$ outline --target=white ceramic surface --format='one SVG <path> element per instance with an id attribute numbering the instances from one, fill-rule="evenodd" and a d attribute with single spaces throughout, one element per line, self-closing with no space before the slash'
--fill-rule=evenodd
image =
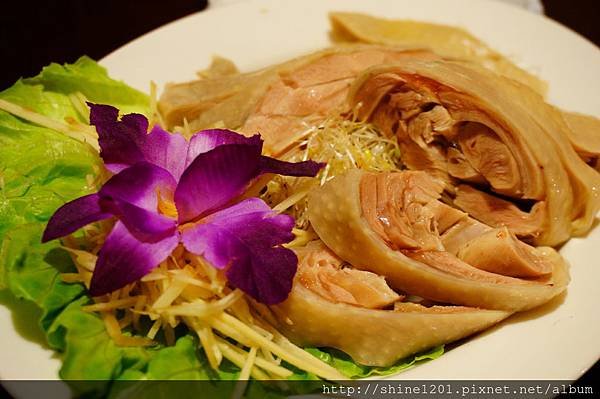
<path id="1" fill-rule="evenodd" d="M 233 59 L 242 70 L 250 70 L 308 52 L 328 45 L 328 31 L 327 12 L 331 10 L 355 10 L 382 16 L 430 21 L 464 27 L 493 47 L 548 81 L 550 86 L 549 98 L 551 102 L 564 108 L 600 116 L 600 50 L 586 40 L 551 20 L 499 2 L 479 0 L 387 0 L 372 1 L 350 0 L 304 0 L 300 1 L 258 0 L 223 6 L 187 17 L 158 29 L 137 39 L 111 54 L 101 61 L 112 75 L 142 90 L 148 90 L 150 80 L 154 80 L 161 87 L 165 82 L 193 79 L 195 71 L 205 67 L 214 53 Z M 440 359 L 427 363 L 401 374 L 397 378 L 418 379 L 576 379 L 598 360 L 600 353 L 600 290 L 597 285 L 600 280 L 600 228 L 596 227 L 585 239 L 572 239 L 561 251 L 571 264 L 572 280 L 566 296 L 540 310 L 517 316 L 451 350 Z M 0 305 L 0 378 L 5 379 L 55 379 L 60 363 L 53 352 L 23 338 L 13 328 L 10 311 Z"/>

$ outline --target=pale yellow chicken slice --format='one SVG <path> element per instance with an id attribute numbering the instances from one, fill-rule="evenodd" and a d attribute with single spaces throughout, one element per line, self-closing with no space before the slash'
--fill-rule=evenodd
<path id="1" fill-rule="evenodd" d="M 558 245 L 573 236 L 588 232 L 600 207 L 600 174 L 585 162 L 595 162 L 593 134 L 594 119 L 570 116 L 566 121 L 562 112 L 544 102 L 543 98 L 526 86 L 471 64 L 452 61 L 407 59 L 393 65 L 370 68 L 354 81 L 349 104 L 361 104 L 360 117 L 378 126 L 386 136 L 397 137 L 405 166 L 414 170 L 423 170 L 443 181 L 448 192 L 457 195 L 455 204 L 477 219 L 497 227 L 506 226 L 513 232 L 540 245 Z M 590 151 L 588 160 L 582 158 L 584 145 Z M 525 204 L 527 211 L 521 211 L 514 203 Z M 467 182 L 473 187 L 459 186 Z M 572 129 L 576 129 L 581 134 L 575 135 Z M 575 149 L 571 144 L 580 142 Z"/>
<path id="2" fill-rule="evenodd" d="M 492 309 L 519 311 L 539 306 L 564 291 L 569 281 L 567 265 L 558 253 L 550 248 L 533 248 L 511 237 L 509 241 L 501 235 L 494 240 L 477 243 L 483 233 L 504 231 L 487 227 L 465 216 L 441 214 L 440 209 L 445 207 L 438 200 L 443 184 L 422 172 L 368 173 L 358 170 L 353 170 L 312 191 L 309 198 L 309 218 L 314 229 L 326 245 L 337 255 L 357 268 L 384 276 L 392 287 L 436 301 Z M 519 262 L 506 266 L 503 259 L 493 257 L 480 264 L 470 264 L 466 262 L 478 245 L 484 245 L 488 251 L 512 252 L 512 256 L 527 255 L 520 257 Z M 511 277 L 511 274 L 535 276 L 527 279 Z M 445 242 L 452 242 L 452 250 L 446 249 Z M 444 236 L 453 230 L 454 237 Z M 466 220 L 471 226 L 461 226 Z M 496 273 L 508 270 L 507 275 Z M 473 234 L 474 227 L 478 234 Z"/>
<path id="3" fill-rule="evenodd" d="M 388 366 L 405 357 L 441 344 L 449 343 L 487 328 L 509 316 L 510 312 L 479 309 L 459 306 L 438 306 L 426 307 L 416 303 L 396 302 L 402 298 L 388 287 L 383 278 L 372 273 L 348 268 L 341 268 L 343 261 L 330 251 L 321 242 L 317 241 L 295 250 L 299 258 L 298 270 L 291 293 L 286 301 L 271 308 L 280 322 L 279 328 L 296 343 L 303 346 L 330 347 L 336 348 L 350 355 L 357 363 L 373 366 Z"/>

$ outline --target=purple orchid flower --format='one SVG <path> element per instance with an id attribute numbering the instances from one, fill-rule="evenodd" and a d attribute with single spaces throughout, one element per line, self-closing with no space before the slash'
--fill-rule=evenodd
<path id="1" fill-rule="evenodd" d="M 65 236 L 90 223 L 115 216 L 118 220 L 100 250 L 90 286 L 90 294 L 96 296 L 113 291 L 139 279 L 165 260 L 180 243 L 189 251 L 202 256 L 216 268 L 225 269 L 230 283 L 262 303 L 273 304 L 283 301 L 290 291 L 297 264 L 296 254 L 280 245 L 292 240 L 293 217 L 274 213 L 260 198 L 250 198 L 233 203 L 259 175 L 267 173 L 275 173 L 293 176 L 315 176 L 323 165 L 312 161 L 290 163 L 262 156 L 262 141 L 259 135 L 246 137 L 229 130 L 219 129 L 199 131 L 188 142 L 182 135 L 169 133 L 156 126 L 148 133 L 148 120 L 141 114 L 127 114 L 118 121 L 118 110 L 111 106 L 90 104 L 90 123 L 96 126 L 99 135 L 100 153 L 108 170 L 115 173 L 97 193 L 79 198 L 60 207 L 50 219 L 42 238 L 43 242 Z"/>

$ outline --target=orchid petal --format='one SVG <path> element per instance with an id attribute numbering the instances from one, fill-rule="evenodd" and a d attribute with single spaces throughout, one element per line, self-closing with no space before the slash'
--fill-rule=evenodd
<path id="1" fill-rule="evenodd" d="M 86 102 L 90 109 L 90 125 L 95 125 L 103 123 L 112 123 L 118 119 L 119 114 L 119 110 L 115 107 L 109 105 L 103 104 L 98 104 Z"/>
<path id="2" fill-rule="evenodd" d="M 178 245 L 179 239 L 177 232 L 159 242 L 150 243 L 140 242 L 135 238 L 123 223 L 119 221 L 108 236 L 99 254 L 90 285 L 90 295 L 95 296 L 103 295 L 118 289 L 141 278 L 166 259 Z"/>
<path id="3" fill-rule="evenodd" d="M 226 273 L 230 283 L 262 303 L 275 304 L 285 300 L 290 292 L 297 265 L 296 255 L 292 251 L 279 246 L 293 239 L 292 229 L 295 221 L 290 216 L 275 214 L 261 199 L 251 198 L 211 215 L 202 222 L 182 230 L 182 242 L 189 251 L 201 255 L 214 266 L 222 269 L 228 267 Z"/>
<path id="4" fill-rule="evenodd" d="M 51 217 L 47 225 L 43 235 L 42 242 L 46 242 L 72 233 L 84 226 L 93 222 L 111 217 L 111 213 L 102 210 L 99 203 L 99 198 L 98 194 L 91 194 L 76 199 L 65 204 L 58 209 Z"/>
<path id="5" fill-rule="evenodd" d="M 169 172 L 164 169 L 149 163 L 141 162 L 122 171 L 108 180 L 99 192 L 102 209 L 115 215 L 124 223 L 132 234 L 142 241 L 156 241 L 172 234 L 176 227 L 176 221 L 158 213 L 158 195 L 171 200 L 176 186 L 176 182 Z"/>
<path id="6" fill-rule="evenodd" d="M 146 137 L 148 129 L 148 120 L 144 115 L 135 113 L 131 113 L 122 116 L 121 120 L 121 124 L 125 125 L 134 136 L 132 137 Z M 118 123 L 116 119 L 114 121 Z"/>
<path id="7" fill-rule="evenodd" d="M 176 221 L 173 219 L 155 212 L 149 211 L 126 202 L 117 200 L 107 200 L 101 199 L 100 202 L 103 209 L 110 212 L 114 215 L 126 225 L 128 229 L 138 240 L 150 243 L 159 241 L 173 234 L 176 229 Z"/>
<path id="8" fill-rule="evenodd" d="M 231 131 L 222 129 L 201 131 L 192 137 L 188 151 L 188 165 L 181 177 L 175 195 L 175 201 L 179 214 L 179 222 L 183 223 L 205 215 L 224 206 L 234 198 L 242 193 L 255 178 L 264 173 L 275 173 L 293 176 L 315 176 L 324 164 L 311 161 L 292 163 L 278 160 L 261 155 L 262 147 L 262 141 L 259 135 L 246 137 Z"/>
<path id="9" fill-rule="evenodd" d="M 263 250 L 255 251 L 250 255 L 244 259 L 233 263 L 226 273 L 227 278 L 231 285 L 238 288 L 259 302 L 268 305 L 274 305 L 283 302 L 288 296 L 292 287 L 297 268 L 297 257 L 293 251 L 282 247 L 271 248 L 267 251 Z"/>
<path id="10" fill-rule="evenodd" d="M 146 137 L 141 146 L 142 151 L 147 161 L 152 163 L 165 169 L 171 173 L 175 179 L 179 179 L 186 165 L 186 155 L 188 152 L 188 141 L 182 135 L 174 133 L 170 133 L 155 125 L 151 131 Z"/>
<path id="11" fill-rule="evenodd" d="M 228 208 L 222 210 L 210 216 L 202 223 L 196 224 L 191 227 L 184 229 L 182 235 L 182 242 L 187 249 L 194 253 L 201 254 L 215 267 L 221 269 L 225 268 L 230 262 L 231 258 L 236 255 L 236 249 L 239 243 L 227 232 L 220 229 L 215 229 L 214 226 L 220 226 L 224 224 L 223 222 L 244 215 L 258 214 L 259 218 L 274 213 L 263 201 L 257 198 L 250 198 Z M 220 245 L 207 245 L 211 243 L 217 243 Z M 282 227 L 287 230 L 287 224 Z M 197 236 L 203 236 L 200 241 Z M 282 238 L 286 241 L 287 236 Z M 288 218 L 282 220 L 287 222 Z M 244 254 L 237 254 L 240 256 Z"/>
<path id="12" fill-rule="evenodd" d="M 174 198 L 179 215 L 179 223 L 186 222 L 222 207 L 234 198 L 242 193 L 248 185 L 260 173 L 258 169 L 262 144 L 258 143 L 250 145 L 236 144 L 222 145 L 199 155 L 195 159 L 186 169 L 182 175 L 176 190 Z"/>
<path id="13" fill-rule="evenodd" d="M 168 171 L 162 168 L 146 162 L 141 162 L 124 170 L 110 178 L 104 185 L 99 192 L 100 196 L 104 198 L 111 198 L 123 201 L 147 210 L 156 210 L 158 205 L 158 192 L 164 196 L 172 196 L 175 190 L 177 184 L 175 180 Z"/>
<path id="14" fill-rule="evenodd" d="M 294 176 L 298 177 L 303 176 L 308 176 L 312 177 L 316 176 L 320 169 L 324 167 L 327 164 L 310 161 L 305 161 L 296 163 L 283 161 L 273 158 L 265 156 L 261 156 L 259 169 L 261 173 L 272 173 L 290 176 Z"/>
<path id="15" fill-rule="evenodd" d="M 210 129 L 206 130 L 200 131 L 193 135 L 190 140 L 187 154 L 186 167 L 190 165 L 196 158 L 200 154 L 205 153 L 219 146 L 230 144 L 244 144 L 254 146 L 262 146 L 262 141 L 259 134 L 251 137 L 247 137 L 233 131 L 225 129 Z"/>
<path id="16" fill-rule="evenodd" d="M 123 116 L 119 122 L 118 117 L 118 110 L 111 106 L 88 103 L 90 107 L 90 123 L 96 126 L 99 135 L 100 153 L 108 169 L 116 173 L 131 165 L 144 161 L 157 165 L 167 170 L 177 179 L 184 170 L 186 155 L 188 151 L 188 143 L 182 135 L 168 133 L 156 125 L 148 135 L 148 121 L 145 116 L 138 114 L 128 114 Z"/>
<path id="17" fill-rule="evenodd" d="M 88 103 L 90 107 L 90 124 L 95 126 L 99 136 L 100 154 L 107 169 L 114 173 L 117 173 L 127 167 L 141 161 L 146 160 L 139 144 L 146 132 L 147 128 L 147 119 L 144 128 L 143 116 L 139 115 L 135 116 L 129 115 L 120 122 L 118 120 L 118 109 L 111 106 Z"/>

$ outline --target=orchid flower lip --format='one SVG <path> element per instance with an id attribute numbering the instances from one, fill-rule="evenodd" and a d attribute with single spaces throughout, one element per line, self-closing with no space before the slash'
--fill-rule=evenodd
<path id="1" fill-rule="evenodd" d="M 180 242 L 190 252 L 202 256 L 216 268 L 225 268 L 229 283 L 262 303 L 271 304 L 283 301 L 289 293 L 297 265 L 297 259 L 293 251 L 280 246 L 294 239 L 292 232 L 294 220 L 289 216 L 276 213 L 260 198 L 243 199 L 242 194 L 261 175 L 269 173 L 297 176 L 315 176 L 324 164 L 309 161 L 294 163 L 282 161 L 262 155 L 262 138 L 258 135 L 247 137 L 227 129 L 213 129 L 196 132 L 188 142 L 182 135 L 169 133 L 155 125 L 148 134 L 148 120 L 141 114 L 128 114 L 118 119 L 119 111 L 114 107 L 89 103 L 91 124 L 95 126 L 99 136 L 100 154 L 107 168 L 114 174 L 97 193 L 79 198 L 60 207 L 50 219 L 43 237 L 46 241 L 65 236 L 90 223 L 111 217 L 118 220 L 99 253 L 90 288 L 92 295 L 107 293 L 138 280 L 166 259 Z"/>

